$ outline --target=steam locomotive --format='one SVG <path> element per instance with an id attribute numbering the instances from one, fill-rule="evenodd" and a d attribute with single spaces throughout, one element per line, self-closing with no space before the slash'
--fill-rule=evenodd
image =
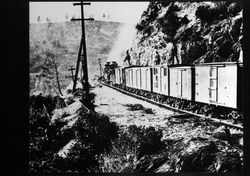
<path id="1" fill-rule="evenodd" d="M 162 95 L 168 97 L 172 97 L 193 102 L 225 107 L 235 109 L 241 109 L 242 105 L 242 71 L 243 65 L 242 63 L 230 62 L 223 63 L 208 63 L 192 65 L 158 66 L 160 65 L 147 67 L 142 66 L 116 67 L 109 78 L 109 83 L 117 86 L 130 88 L 148 93 L 153 93 L 157 95 Z"/>

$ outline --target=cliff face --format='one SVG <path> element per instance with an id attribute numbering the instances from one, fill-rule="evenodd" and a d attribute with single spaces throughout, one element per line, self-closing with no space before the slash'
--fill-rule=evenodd
<path id="1" fill-rule="evenodd" d="M 186 64 L 216 62 L 234 62 L 236 61 L 243 62 L 242 57 L 242 47 L 241 45 L 243 36 L 242 31 L 243 26 L 242 13 L 242 4 L 240 1 L 230 2 L 220 1 L 222 2 L 176 2 L 162 1 L 160 2 L 150 2 L 146 11 L 142 14 L 140 22 L 136 26 L 137 34 L 130 52 L 133 64 L 146 66 L 147 65 L 153 65 L 157 64 L 157 54 L 159 59 L 159 64 L 170 64 Z"/>

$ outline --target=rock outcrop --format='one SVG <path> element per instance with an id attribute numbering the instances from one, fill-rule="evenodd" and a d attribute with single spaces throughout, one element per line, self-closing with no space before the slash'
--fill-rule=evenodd
<path id="1" fill-rule="evenodd" d="M 150 2 L 146 11 L 142 14 L 140 22 L 136 25 L 137 33 L 136 38 L 131 49 L 132 62 L 136 65 L 141 65 L 145 66 L 150 65 L 156 65 L 155 60 L 158 54 L 160 57 L 160 64 L 185 64 L 217 62 L 243 62 L 242 55 L 242 42 L 243 36 L 242 31 L 243 25 L 242 14 L 243 10 L 241 1 L 229 2 L 224 1 L 218 2 L 180 2 L 158 1 L 156 2 Z"/>

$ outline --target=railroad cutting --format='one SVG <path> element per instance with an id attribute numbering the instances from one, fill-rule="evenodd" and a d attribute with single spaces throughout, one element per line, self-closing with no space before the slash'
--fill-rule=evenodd
<path id="1" fill-rule="evenodd" d="M 67 14 L 63 22 L 54 22 L 48 19 L 43 23 L 40 15 L 36 22 L 30 22 L 30 52 L 29 139 L 29 173 L 58 173 L 169 173 L 242 173 L 247 169 L 244 164 L 244 112 L 246 108 L 244 95 L 243 32 L 243 5 L 241 1 L 204 1 L 198 2 L 184 1 L 116 2 L 112 4 L 108 2 L 88 2 L 81 1 L 62 5 L 58 2 L 58 9 L 64 7 L 78 9 L 70 21 Z M 134 13 L 126 15 L 128 8 Z M 30 6 L 35 8 L 35 2 Z"/>

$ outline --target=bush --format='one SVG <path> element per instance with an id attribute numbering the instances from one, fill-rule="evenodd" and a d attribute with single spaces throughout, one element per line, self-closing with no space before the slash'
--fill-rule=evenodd
<path id="1" fill-rule="evenodd" d="M 169 9 L 166 14 L 162 17 L 157 19 L 157 23 L 162 27 L 162 32 L 166 34 L 171 38 L 173 38 L 176 33 L 176 30 L 180 27 L 181 23 L 180 22 L 179 23 L 180 19 L 176 14 L 175 12 L 179 10 L 179 7 L 175 5 L 171 5 L 169 8 Z"/>
<path id="2" fill-rule="evenodd" d="M 176 170 L 178 172 L 191 172 L 196 171 L 200 172 L 208 170 L 210 170 L 210 168 L 212 164 L 215 157 L 215 154 L 218 150 L 216 144 L 213 142 L 211 142 L 206 145 L 193 149 L 192 152 L 183 151 L 183 154 L 181 151 L 178 157 L 179 158 L 175 164 Z"/>
<path id="3" fill-rule="evenodd" d="M 142 137 L 140 138 L 139 139 L 140 143 L 139 141 L 138 156 L 137 154 L 138 158 L 144 157 L 142 156 L 147 155 L 153 154 L 163 149 L 164 149 L 165 145 L 164 142 L 161 141 L 162 133 L 162 131 L 161 130 L 157 131 L 154 127 L 150 127 L 143 129 L 138 133 L 142 133 L 138 135 Z"/>
<path id="4" fill-rule="evenodd" d="M 136 159 L 136 150 L 137 146 L 136 144 L 128 134 L 129 133 L 121 132 L 123 133 L 119 134 L 119 138 L 113 142 L 112 149 L 110 152 L 107 152 L 101 155 L 99 159 L 100 161 L 100 170 L 105 173 L 109 172 L 114 172 L 118 173 L 123 172 L 133 172 L 134 170 L 134 163 Z"/>
<path id="5" fill-rule="evenodd" d="M 228 11 L 231 16 L 235 16 L 236 15 L 241 11 L 243 7 L 242 8 L 242 4 L 239 0 L 239 2 L 235 2 L 229 5 L 228 10 Z"/>
<path id="6" fill-rule="evenodd" d="M 110 122 L 108 117 L 107 116 L 98 114 L 92 111 L 88 114 L 87 115 L 84 111 L 80 111 L 78 120 L 76 122 L 73 128 L 76 132 L 77 139 L 85 143 L 85 145 L 88 144 L 92 146 L 93 151 L 95 154 L 99 154 L 111 148 L 111 142 L 112 140 L 117 138 L 118 136 L 118 127 L 115 122 Z"/>
<path id="7" fill-rule="evenodd" d="M 242 168 L 242 163 L 241 159 L 239 155 L 239 153 L 235 152 L 228 150 L 230 151 L 225 152 L 221 152 L 217 153 L 216 158 L 214 164 L 216 172 L 220 173 L 231 172 L 239 172 L 241 171 L 243 167 Z"/>
<path id="8" fill-rule="evenodd" d="M 92 110 L 94 110 L 95 106 L 94 104 L 95 102 L 95 98 L 96 94 L 92 92 L 91 91 L 92 88 L 90 84 L 89 83 L 89 88 L 90 92 L 89 93 L 89 97 L 87 97 L 86 91 L 82 89 L 79 88 L 75 90 L 74 94 L 73 92 L 73 97 L 81 98 L 80 99 L 81 103 L 89 109 Z"/>
<path id="9" fill-rule="evenodd" d="M 115 122 L 110 122 L 108 116 L 100 115 L 94 112 L 87 113 L 80 110 L 78 119 L 72 128 L 74 129 L 76 136 L 77 142 L 69 151 L 67 156 L 68 168 L 66 169 L 76 172 L 97 172 L 99 167 L 98 156 L 103 153 L 111 150 L 112 140 L 115 140 L 118 136 L 118 127 Z"/>
<path id="10" fill-rule="evenodd" d="M 229 57 L 233 52 L 232 45 L 233 47 L 233 43 L 231 41 L 227 40 L 228 41 L 224 41 L 220 46 L 218 49 L 217 53 L 221 58 L 225 58 L 225 59 Z"/>
<path id="11" fill-rule="evenodd" d="M 66 123 L 58 120 L 51 124 L 49 113 L 40 112 L 40 107 L 38 106 L 35 108 L 31 106 L 29 114 L 29 137 L 30 141 L 29 144 L 29 172 L 57 172 L 57 166 L 58 168 L 57 160 L 61 160 L 57 157 L 56 152 L 61 148 L 68 143 L 70 139 L 74 138 L 74 132 L 70 129 L 62 131 L 62 127 L 64 127 Z"/>
<path id="12" fill-rule="evenodd" d="M 29 134 L 30 138 L 29 153 L 29 172 L 39 172 L 43 173 L 50 172 L 94 172 L 98 171 L 99 165 L 98 156 L 102 153 L 107 152 L 111 149 L 112 141 L 118 137 L 118 127 L 114 122 L 110 122 L 108 116 L 100 115 L 92 111 L 86 113 L 83 109 L 79 110 L 78 119 L 72 128 L 61 130 L 67 123 L 63 121 L 57 120 L 53 123 L 51 123 L 49 114 L 44 112 L 41 107 L 43 103 L 43 96 L 38 96 L 39 100 L 33 99 L 34 102 L 30 108 L 30 123 Z M 72 139 L 76 138 L 77 142 L 69 151 L 66 158 L 62 158 L 58 157 L 57 152 L 63 147 Z M 46 102 L 44 106 L 47 106 Z"/>
<path id="13" fill-rule="evenodd" d="M 47 111 L 50 116 L 55 108 L 61 108 L 66 107 L 66 104 L 65 104 L 63 99 L 59 96 L 52 96 L 50 95 L 44 96 L 41 94 L 37 95 L 34 95 L 30 96 L 29 101 L 30 108 L 32 108 L 37 111 L 41 113 L 42 112 Z"/>
<path id="14" fill-rule="evenodd" d="M 141 23 L 137 23 L 136 25 L 136 29 L 141 32 L 141 30 L 142 32 L 145 27 L 145 25 L 144 27 Z"/>
<path id="15" fill-rule="evenodd" d="M 195 45 L 191 46 L 190 47 L 188 51 L 187 49 L 187 55 L 186 59 L 187 57 L 186 63 L 191 63 L 199 58 L 204 55 L 207 51 L 207 47 L 205 43 L 196 43 Z"/>
<path id="16" fill-rule="evenodd" d="M 211 7 L 207 5 L 199 6 L 196 11 L 195 14 L 197 18 L 202 19 L 200 20 L 206 22 L 210 23 L 214 21 L 215 20 L 221 20 L 227 18 L 228 14 L 227 5 L 227 3 L 217 3 L 215 7 L 211 8 Z"/>
<path id="17" fill-rule="evenodd" d="M 162 130 L 157 130 L 153 127 L 144 128 L 135 126 L 136 125 L 131 125 L 124 131 L 120 134 L 118 139 L 114 141 L 111 151 L 106 153 L 101 156 L 101 161 L 100 169 L 104 172 L 134 172 L 136 168 L 136 164 L 139 159 L 146 155 L 154 154 L 159 152 L 165 148 L 165 144 L 161 140 L 162 134 Z"/>

